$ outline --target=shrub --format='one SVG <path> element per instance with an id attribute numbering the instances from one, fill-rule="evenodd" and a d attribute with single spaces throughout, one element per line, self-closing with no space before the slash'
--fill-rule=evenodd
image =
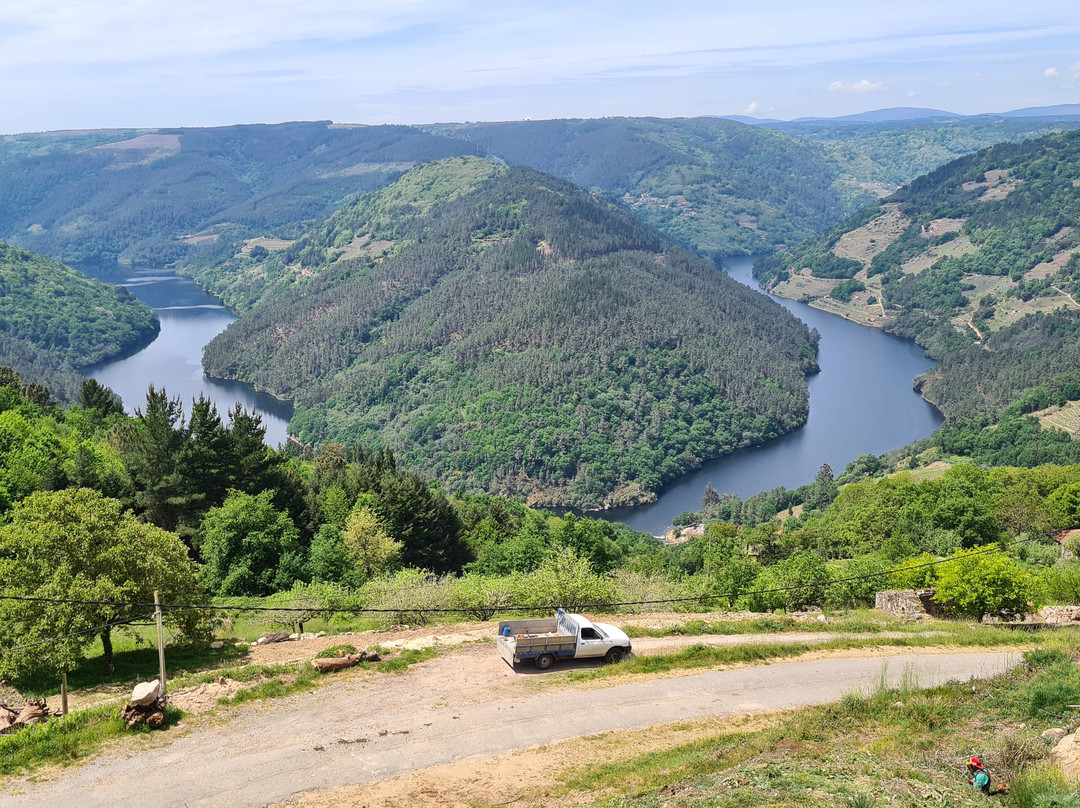
<path id="1" fill-rule="evenodd" d="M 1026 611 L 1031 589 L 1029 575 L 1002 552 L 984 547 L 953 553 L 952 562 L 939 567 L 935 599 L 952 615 L 980 619 L 985 615 L 1008 617 L 1020 615 Z"/>

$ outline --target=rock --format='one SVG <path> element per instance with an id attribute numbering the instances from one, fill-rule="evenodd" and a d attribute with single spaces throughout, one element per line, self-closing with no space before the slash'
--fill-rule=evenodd
<path id="1" fill-rule="evenodd" d="M 317 638 L 321 638 L 327 636 L 326 631 L 320 631 L 314 636 Z"/>
<path id="2" fill-rule="evenodd" d="M 1053 728 L 1045 730 L 1041 733 L 1041 737 L 1055 742 L 1060 741 L 1067 733 L 1065 729 L 1061 728 Z"/>
<path id="3" fill-rule="evenodd" d="M 297 633 L 293 632 L 288 635 L 288 640 L 293 641 L 300 639 L 300 635 Z"/>
<path id="4" fill-rule="evenodd" d="M 1080 782 L 1080 742 L 1077 737 L 1077 732 L 1062 738 L 1051 753 L 1052 758 L 1062 771 L 1068 781 Z"/>
<path id="5" fill-rule="evenodd" d="M 146 706 L 151 704 L 159 698 L 160 682 L 156 678 L 154 681 L 140 683 L 136 685 L 132 692 L 131 703 L 138 706 Z"/>
<path id="6" fill-rule="evenodd" d="M 1074 623 L 1080 623 L 1080 606 L 1070 605 L 1072 606 L 1048 606 L 1044 607 L 1039 611 L 1038 616 L 1044 622 L 1051 625 L 1060 625 Z"/>
<path id="7" fill-rule="evenodd" d="M 304 640 L 312 640 L 317 638 L 317 634 L 310 632 L 305 632 L 300 635 L 299 639 Z"/>
<path id="8" fill-rule="evenodd" d="M 262 635 L 258 640 L 259 644 L 271 643 L 287 641 L 291 639 L 295 639 L 296 635 L 291 635 L 287 633 L 279 632 L 272 632 Z"/>
<path id="9" fill-rule="evenodd" d="M 933 599 L 937 591 L 931 588 L 921 590 L 888 590 L 876 592 L 875 608 L 881 611 L 898 616 L 917 615 L 925 614 L 933 616 L 940 615 L 942 611 L 941 607 Z"/>
<path id="10" fill-rule="evenodd" d="M 224 641 L 220 640 L 216 640 L 210 644 L 210 648 L 214 650 L 218 650 L 224 647 Z"/>
<path id="11" fill-rule="evenodd" d="M 816 619 L 817 622 L 822 623 L 827 623 L 827 619 L 823 614 L 818 616 Z"/>

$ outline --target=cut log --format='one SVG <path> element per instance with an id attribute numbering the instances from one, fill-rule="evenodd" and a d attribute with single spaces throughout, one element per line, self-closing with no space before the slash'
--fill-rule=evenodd
<path id="1" fill-rule="evenodd" d="M 330 672 L 350 668 L 358 664 L 363 659 L 363 654 L 359 654 L 333 658 L 318 658 L 311 660 L 312 667 L 321 672 Z"/>
<path id="2" fill-rule="evenodd" d="M 154 730 L 163 727 L 165 722 L 164 703 L 163 699 L 159 698 L 148 704 L 137 704 L 133 702 L 128 704 L 121 710 L 120 717 L 128 728 L 132 729 L 145 724 Z"/>

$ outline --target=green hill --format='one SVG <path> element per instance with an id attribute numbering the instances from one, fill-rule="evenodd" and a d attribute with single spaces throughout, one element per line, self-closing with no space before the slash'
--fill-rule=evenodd
<path id="1" fill-rule="evenodd" d="M 759 263 L 758 276 L 779 294 L 811 300 L 811 304 L 916 340 L 942 361 L 919 381 L 923 394 L 949 417 L 938 443 L 947 451 L 995 464 L 1073 463 L 1080 454 L 1066 432 L 1040 430 L 1037 423 L 1020 419 L 1025 414 L 1080 398 L 1080 132 L 1067 132 L 1017 144 L 1002 144 L 952 162 L 920 178 L 823 237 Z"/>
<path id="2" fill-rule="evenodd" d="M 468 151 L 467 145 L 404 126 L 339 127 L 325 121 L 266 125 L 97 132 L 78 135 L 51 133 L 7 137 L 0 144 L 0 236 L 27 248 L 71 262 L 125 260 L 159 265 L 180 259 L 194 247 L 211 245 L 219 234 L 247 236 L 325 216 L 351 194 L 380 187 L 414 164 Z"/>
<path id="3" fill-rule="evenodd" d="M 821 147 L 788 135 L 720 118 L 674 119 L 634 118 L 607 118 L 595 120 L 560 120 L 457 124 L 426 127 L 431 131 L 464 139 L 482 153 L 559 176 L 585 188 L 603 192 L 683 246 L 706 253 L 724 255 L 769 253 L 779 244 L 793 244 L 836 223 L 845 213 L 840 194 L 834 187 L 835 171 Z"/>
<path id="4" fill-rule="evenodd" d="M 14 368 L 24 380 L 45 384 L 60 401 L 70 401 L 78 389 L 76 369 L 121 356 L 145 345 L 155 337 L 159 329 L 158 316 L 123 289 L 103 284 L 55 261 L 0 242 L 0 364 Z"/>
<path id="5" fill-rule="evenodd" d="M 711 457 L 781 434 L 802 423 L 808 413 L 805 374 L 815 368 L 816 337 L 786 311 L 676 247 L 620 208 L 601 202 L 565 181 L 521 167 L 508 169 L 476 158 L 458 158 L 419 167 L 389 186 L 346 206 L 287 249 L 231 263 L 219 273 L 219 287 L 231 292 L 263 283 L 260 303 L 205 348 L 204 365 L 211 375 L 242 379 L 297 403 L 291 430 L 306 443 L 326 440 L 391 447 L 406 467 L 425 471 L 451 486 L 528 496 L 534 502 L 591 506 L 636 500 Z"/>

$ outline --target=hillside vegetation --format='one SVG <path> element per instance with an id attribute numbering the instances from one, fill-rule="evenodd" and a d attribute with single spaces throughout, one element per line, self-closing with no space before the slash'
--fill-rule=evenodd
<path id="1" fill-rule="evenodd" d="M 790 136 L 720 118 L 674 119 L 634 118 L 607 118 L 596 120 L 562 120 L 438 125 L 427 129 L 466 140 L 479 151 L 567 179 L 587 189 L 601 191 L 683 246 L 708 254 L 725 255 L 768 253 L 780 244 L 793 244 L 836 223 L 844 213 L 839 193 L 833 189 L 834 172 L 821 147 Z"/>
<path id="2" fill-rule="evenodd" d="M 297 403 L 291 430 L 304 442 L 336 441 L 390 447 L 407 467 L 423 471 L 453 487 L 526 496 L 537 502 L 592 506 L 641 499 L 703 460 L 781 434 L 802 423 L 808 410 L 804 375 L 815 368 L 816 337 L 785 311 L 679 249 L 668 246 L 655 231 L 568 183 L 526 168 L 504 168 L 474 157 L 421 166 L 378 193 L 361 197 L 284 250 L 235 261 L 201 279 L 235 302 L 254 287 L 261 302 L 207 346 L 203 361 L 212 375 L 241 379 Z"/>
<path id="3" fill-rule="evenodd" d="M 220 235 L 243 236 L 326 215 L 352 193 L 377 188 L 416 163 L 457 154 L 467 149 L 462 143 L 403 126 L 339 127 L 323 122 L 128 131 L 61 136 L 49 133 L 8 137 L 0 145 L 0 235 L 32 250 L 71 262 L 124 260 L 160 265 L 180 259 L 196 247 L 211 247 Z"/>
<path id="4" fill-rule="evenodd" d="M 72 402 L 78 389 L 76 369 L 115 358 L 147 344 L 157 334 L 159 327 L 157 315 L 122 288 L 103 284 L 55 261 L 0 242 L 0 361 L 39 383 L 44 382 L 63 401 Z"/>

